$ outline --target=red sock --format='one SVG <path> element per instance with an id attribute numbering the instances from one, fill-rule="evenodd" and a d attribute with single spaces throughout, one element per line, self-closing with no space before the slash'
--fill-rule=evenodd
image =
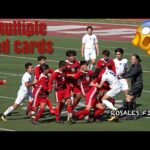
<path id="1" fill-rule="evenodd" d="M 28 108 L 26 108 L 30 111 L 34 110 L 33 109 L 32 107 L 33 101 L 28 101 Z"/>
<path id="2" fill-rule="evenodd" d="M 55 112 L 56 121 L 60 120 L 60 111 L 58 107 L 57 109 L 56 107 Z"/>
<path id="3" fill-rule="evenodd" d="M 82 113 L 79 117 L 79 119 L 83 119 L 86 115 L 90 115 L 88 114 L 91 112 L 86 109 L 84 109 L 83 115 Z"/>
<path id="4" fill-rule="evenodd" d="M 115 99 L 113 98 L 112 97 L 109 101 L 114 105 L 115 105 Z"/>
<path id="5" fill-rule="evenodd" d="M 40 117 L 44 111 L 43 107 L 42 109 L 39 110 L 35 117 L 34 121 L 37 121 Z"/>
<path id="6" fill-rule="evenodd" d="M 67 106 L 67 109 L 68 113 L 72 113 L 72 106 Z"/>
<path id="7" fill-rule="evenodd" d="M 101 115 L 105 110 L 106 109 L 96 109 L 94 112 L 93 118 L 94 117 L 95 118 Z"/>
<path id="8" fill-rule="evenodd" d="M 83 114 L 84 114 L 84 110 L 79 110 L 79 111 L 72 113 L 74 114 L 72 115 L 77 117 Z"/>
<path id="9" fill-rule="evenodd" d="M 47 104 L 50 110 L 53 110 L 53 107 L 51 102 L 50 99 L 47 98 Z"/>

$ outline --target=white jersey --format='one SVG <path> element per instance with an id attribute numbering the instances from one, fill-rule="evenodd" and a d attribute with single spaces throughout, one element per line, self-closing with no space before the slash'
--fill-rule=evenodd
<path id="1" fill-rule="evenodd" d="M 128 67 L 128 60 L 124 58 L 120 60 L 119 61 L 116 57 L 114 60 L 114 61 L 116 69 L 116 75 L 118 75 L 124 73 L 125 73 L 125 71 Z"/>
<path id="2" fill-rule="evenodd" d="M 82 43 L 85 44 L 85 50 L 89 49 L 90 50 L 95 50 L 95 44 L 99 43 L 98 42 L 97 38 L 95 34 L 89 35 L 90 34 L 85 34 L 82 39 Z"/>
<path id="3" fill-rule="evenodd" d="M 20 90 L 25 93 L 27 93 L 31 91 L 31 87 L 26 87 L 25 84 L 27 82 L 32 82 L 32 78 L 31 74 L 30 74 L 27 72 L 25 72 L 22 78 L 22 82 L 21 80 L 22 85 L 21 85 L 19 90 Z"/>
<path id="4" fill-rule="evenodd" d="M 102 81 L 107 81 L 108 83 L 110 88 L 113 89 L 120 89 L 121 87 L 120 83 L 114 72 L 112 70 L 106 69 L 102 76 L 102 80 L 101 78 Z"/>

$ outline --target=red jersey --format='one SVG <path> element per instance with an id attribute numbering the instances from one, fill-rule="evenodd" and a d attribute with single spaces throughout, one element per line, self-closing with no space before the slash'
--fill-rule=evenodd
<path id="1" fill-rule="evenodd" d="M 40 68 L 40 64 L 38 64 L 34 69 L 34 75 L 36 80 L 40 79 L 39 78 L 41 73 Z M 49 68 L 49 72 L 51 75 L 54 71 L 54 70 Z"/>
<path id="2" fill-rule="evenodd" d="M 48 77 L 43 74 L 41 74 L 37 83 L 36 84 L 36 88 L 34 89 L 35 93 L 35 97 L 47 97 L 48 95 L 48 91 L 47 93 L 48 89 Z"/>
<path id="3" fill-rule="evenodd" d="M 51 77 L 50 79 L 49 77 L 49 83 L 48 84 L 49 88 L 48 86 L 49 90 L 52 90 L 52 86 L 54 79 L 55 81 L 55 89 L 56 91 L 65 90 L 67 88 L 66 83 L 66 74 L 65 73 L 60 71 L 61 70 L 56 69 L 58 70 L 55 70 Z"/>
<path id="4" fill-rule="evenodd" d="M 79 71 L 75 74 L 74 78 L 77 79 L 81 80 L 80 81 L 80 86 L 83 94 L 85 97 L 85 94 L 89 91 L 91 87 L 90 84 L 92 80 L 92 77 L 94 72 L 90 70 L 86 72 L 83 72 Z"/>
<path id="5" fill-rule="evenodd" d="M 66 75 L 69 74 L 73 74 L 77 73 L 77 72 L 80 68 L 80 61 L 76 60 L 74 62 L 70 62 L 67 58 L 66 63 Z M 67 77 L 67 81 L 71 82 L 71 83 L 75 81 L 73 77 Z"/>
<path id="6" fill-rule="evenodd" d="M 113 59 L 108 59 L 108 61 L 105 61 L 103 58 L 99 60 L 98 61 L 96 65 L 96 68 L 106 67 L 111 70 L 115 73 L 116 73 L 115 63 L 114 63 Z"/>

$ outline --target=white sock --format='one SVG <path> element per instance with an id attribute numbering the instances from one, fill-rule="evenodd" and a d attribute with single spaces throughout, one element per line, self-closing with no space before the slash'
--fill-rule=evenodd
<path id="1" fill-rule="evenodd" d="M 72 103 L 73 105 L 74 97 L 73 96 L 70 97 Z"/>
<path id="2" fill-rule="evenodd" d="M 14 110 L 13 106 L 10 106 L 4 113 L 5 117 L 6 116 Z"/>
<path id="3" fill-rule="evenodd" d="M 93 66 L 93 64 L 90 64 L 89 69 L 90 70 L 92 70 Z"/>
<path id="4" fill-rule="evenodd" d="M 114 107 L 112 103 L 107 100 L 105 100 L 101 101 L 109 108 L 116 111 L 117 109 L 118 108 Z"/>
<path id="5" fill-rule="evenodd" d="M 68 113 L 67 121 L 69 121 L 72 116 L 72 113 Z"/>

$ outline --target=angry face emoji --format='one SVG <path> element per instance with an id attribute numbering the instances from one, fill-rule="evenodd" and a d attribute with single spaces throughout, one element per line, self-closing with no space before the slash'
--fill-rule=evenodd
<path id="1" fill-rule="evenodd" d="M 132 43 L 134 46 L 138 46 L 144 50 L 148 52 L 147 53 L 150 55 L 150 20 L 148 21 L 146 21 L 141 24 L 142 25 L 138 27 L 137 30 L 137 31 L 133 40 L 132 39 Z"/>

